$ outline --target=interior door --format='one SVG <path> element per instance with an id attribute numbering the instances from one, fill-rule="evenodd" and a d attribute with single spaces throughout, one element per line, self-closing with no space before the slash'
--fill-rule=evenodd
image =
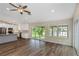
<path id="1" fill-rule="evenodd" d="M 78 53 L 79 53 L 79 20 L 78 18 L 75 22 L 75 41 L 74 39 L 75 43 L 75 47 Z"/>

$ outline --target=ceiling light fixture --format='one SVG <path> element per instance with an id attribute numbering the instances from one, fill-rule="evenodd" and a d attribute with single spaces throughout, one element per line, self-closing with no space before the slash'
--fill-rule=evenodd
<path id="1" fill-rule="evenodd" d="M 56 11 L 53 9 L 50 11 L 53 13 Z"/>
<path id="2" fill-rule="evenodd" d="M 32 13 L 28 10 L 27 9 L 28 6 L 24 5 L 26 6 L 19 5 L 17 6 L 11 3 L 8 3 L 12 6 L 16 8 L 15 9 L 11 9 L 7 8 L 7 10 L 12 11 L 18 11 L 21 15 L 25 12 L 29 14 L 30 16 L 31 14 Z"/>

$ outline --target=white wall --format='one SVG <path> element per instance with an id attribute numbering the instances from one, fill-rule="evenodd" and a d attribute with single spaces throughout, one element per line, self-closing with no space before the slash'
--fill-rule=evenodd
<path id="1" fill-rule="evenodd" d="M 29 25 L 27 24 L 19 24 L 18 30 L 19 29 L 22 33 L 22 37 L 25 38 L 29 38 Z"/>
<path id="2" fill-rule="evenodd" d="M 37 26 L 45 26 L 46 33 L 45 38 L 45 39 L 43 40 L 48 41 L 61 44 L 68 45 L 72 46 L 73 42 L 72 44 L 73 40 L 72 36 L 73 32 L 72 34 L 73 30 L 71 29 L 73 29 L 73 25 L 72 22 L 73 24 L 72 19 L 68 19 L 64 20 L 56 21 L 47 22 L 35 23 L 30 23 L 30 37 L 32 38 L 31 34 L 32 36 L 32 31 L 31 33 L 32 29 L 31 31 L 32 27 Z M 56 26 L 59 25 L 68 25 L 68 29 L 69 35 L 68 33 L 69 37 L 66 39 L 62 39 L 54 38 L 49 36 L 49 32 L 47 31 L 49 31 L 49 27 L 52 26 L 54 26 L 55 24 Z"/>

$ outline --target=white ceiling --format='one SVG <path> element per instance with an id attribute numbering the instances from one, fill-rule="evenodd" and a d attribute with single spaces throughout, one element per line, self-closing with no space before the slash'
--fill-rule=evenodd
<path id="1" fill-rule="evenodd" d="M 7 3 L 0 3 L 0 19 L 4 20 L 17 21 L 19 23 L 33 22 L 37 22 L 48 21 L 59 20 L 63 20 L 69 18 L 71 18 L 74 12 L 76 4 L 70 3 L 36 3 L 22 4 L 23 5 L 28 5 L 28 7 L 32 13 L 32 15 L 29 15 L 25 13 L 22 15 L 21 15 L 17 12 L 8 11 L 6 8 L 15 8 L 13 7 Z M 50 11 L 52 10 L 54 9 L 56 11 L 53 13 Z"/>

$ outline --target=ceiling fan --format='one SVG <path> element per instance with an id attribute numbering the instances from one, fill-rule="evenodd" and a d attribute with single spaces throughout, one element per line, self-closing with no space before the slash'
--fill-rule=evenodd
<path id="1" fill-rule="evenodd" d="M 21 15 L 25 12 L 26 13 L 28 13 L 28 15 L 31 15 L 31 12 L 27 10 L 27 7 L 29 6 L 24 5 L 26 6 L 19 5 L 17 6 L 11 3 L 8 3 L 12 6 L 16 8 L 14 9 L 7 9 L 10 11 L 16 11 L 20 13 Z"/>

